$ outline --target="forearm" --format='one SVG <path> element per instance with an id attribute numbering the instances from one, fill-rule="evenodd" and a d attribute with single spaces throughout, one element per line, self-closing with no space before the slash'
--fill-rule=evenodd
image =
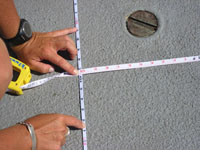
<path id="1" fill-rule="evenodd" d="M 20 125 L 17 125 L 10 127 L 6 129 L 0 130 L 0 149 L 3 150 L 31 150 L 31 141 L 30 134 L 26 128 L 25 126 Z"/>
<path id="2" fill-rule="evenodd" d="M 13 70 L 12 67 L 8 52 L 6 46 L 3 41 L 3 40 L 0 39 L 0 86 L 1 84 L 0 89 L 0 99 L 2 98 L 4 94 L 7 89 L 9 84 L 12 79 Z"/>
<path id="3" fill-rule="evenodd" d="M 3 38 L 8 39 L 13 37 L 17 34 L 20 22 L 20 17 L 19 17 L 13 0 L 0 0 L 0 33 Z"/>

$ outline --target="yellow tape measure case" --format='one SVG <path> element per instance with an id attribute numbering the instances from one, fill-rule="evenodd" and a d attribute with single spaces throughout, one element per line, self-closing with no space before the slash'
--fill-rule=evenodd
<path id="1" fill-rule="evenodd" d="M 23 93 L 22 89 L 20 88 L 21 86 L 26 84 L 30 82 L 32 76 L 31 75 L 29 66 L 28 66 L 22 62 L 12 57 L 10 57 L 13 68 L 13 70 L 19 73 L 19 75 L 16 81 L 11 81 L 8 87 L 9 90 L 10 88 L 10 92 L 20 95 L 24 94 Z"/>

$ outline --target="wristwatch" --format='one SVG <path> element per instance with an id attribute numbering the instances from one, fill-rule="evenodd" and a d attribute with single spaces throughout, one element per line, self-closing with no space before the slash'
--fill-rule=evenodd
<path id="1" fill-rule="evenodd" d="M 31 26 L 28 21 L 24 19 L 20 19 L 20 24 L 17 35 L 14 37 L 10 39 L 5 39 L 5 40 L 9 46 L 16 46 L 22 44 L 26 42 L 30 39 L 31 39 L 32 35 L 32 31 Z"/>

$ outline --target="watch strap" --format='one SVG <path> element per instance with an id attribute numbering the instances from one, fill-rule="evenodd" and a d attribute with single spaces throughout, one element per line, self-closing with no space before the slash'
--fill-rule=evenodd
<path id="1" fill-rule="evenodd" d="M 9 39 L 5 39 L 5 40 L 8 45 L 12 47 L 15 46 L 20 45 L 24 43 L 30 39 L 31 37 L 28 39 L 22 35 L 19 34 L 23 32 L 20 30 L 23 30 L 22 27 L 24 21 L 27 21 L 24 19 L 20 19 L 20 23 L 18 31 L 15 37 Z"/>

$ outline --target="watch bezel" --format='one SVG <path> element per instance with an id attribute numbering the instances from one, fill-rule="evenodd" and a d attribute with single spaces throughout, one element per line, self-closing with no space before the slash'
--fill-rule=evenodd
<path id="1" fill-rule="evenodd" d="M 20 34 L 22 38 L 23 38 L 25 41 L 26 39 L 30 39 L 32 37 L 32 30 L 31 30 L 31 27 L 30 24 L 28 23 L 28 21 L 25 20 L 25 21 L 22 22 L 21 29 L 20 29 Z M 25 33 L 30 32 L 30 34 L 29 35 Z M 27 29 L 31 31 L 27 31 Z M 27 27 L 24 27 L 27 26 Z M 27 28 L 28 27 L 28 28 Z"/>

